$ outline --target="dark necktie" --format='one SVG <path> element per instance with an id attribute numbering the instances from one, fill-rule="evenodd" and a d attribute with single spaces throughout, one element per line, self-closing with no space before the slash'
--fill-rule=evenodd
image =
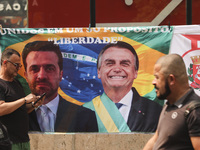
<path id="1" fill-rule="evenodd" d="M 119 110 L 123 104 L 121 103 L 115 103 L 115 105 L 116 105 Z"/>

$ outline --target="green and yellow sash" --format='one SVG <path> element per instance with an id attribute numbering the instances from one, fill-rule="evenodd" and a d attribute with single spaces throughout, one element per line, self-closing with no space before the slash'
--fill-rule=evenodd
<path id="1" fill-rule="evenodd" d="M 95 97 L 92 101 L 85 103 L 83 106 L 92 110 L 95 111 L 97 119 L 98 124 L 99 132 L 131 132 L 127 124 L 113 101 L 109 99 L 105 93 L 104 93 L 100 96 Z"/>

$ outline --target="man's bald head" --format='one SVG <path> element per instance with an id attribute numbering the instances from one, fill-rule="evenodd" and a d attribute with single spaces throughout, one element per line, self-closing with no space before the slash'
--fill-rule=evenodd
<path id="1" fill-rule="evenodd" d="M 158 64 L 159 64 L 161 68 L 161 70 L 160 70 L 164 75 L 166 77 L 171 74 L 173 74 L 176 78 L 176 80 L 181 82 L 184 83 L 188 83 L 188 78 L 187 76 L 185 64 L 181 56 L 177 54 L 170 54 L 166 55 L 158 59 L 159 60 L 155 63 Z"/>

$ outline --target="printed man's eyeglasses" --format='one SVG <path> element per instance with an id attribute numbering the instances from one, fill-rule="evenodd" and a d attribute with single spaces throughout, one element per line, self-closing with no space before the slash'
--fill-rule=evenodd
<path id="1" fill-rule="evenodd" d="M 8 60 L 7 61 L 14 65 L 17 69 L 19 69 L 23 66 L 22 65 L 18 63 L 14 63 Z"/>

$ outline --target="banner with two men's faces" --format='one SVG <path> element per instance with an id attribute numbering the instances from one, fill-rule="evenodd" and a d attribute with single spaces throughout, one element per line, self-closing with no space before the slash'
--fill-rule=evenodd
<path id="1" fill-rule="evenodd" d="M 63 62 L 63 71 L 62 78 L 59 84 L 58 93 L 65 99 L 70 102 L 81 105 L 92 100 L 96 97 L 103 94 L 104 90 L 101 81 L 98 77 L 97 70 L 97 59 L 99 54 L 103 47 L 110 43 L 115 43 L 118 41 L 122 41 L 128 43 L 135 49 L 139 59 L 139 68 L 137 78 L 134 80 L 133 85 L 141 96 L 145 97 L 162 105 L 164 102 L 157 99 L 155 91 L 152 82 L 154 78 L 153 69 L 154 65 L 158 58 L 169 53 L 178 53 L 185 59 L 188 76 L 190 85 L 194 88 L 196 92 L 200 95 L 200 41 L 200 26 L 170 26 L 172 27 L 164 26 L 148 26 L 144 27 L 116 27 L 94 28 L 37 28 L 33 29 L 29 28 L 3 28 L 0 34 L 0 46 L 1 52 L 8 47 L 16 50 L 21 54 L 26 44 L 30 42 L 39 41 L 50 41 L 58 45 L 62 54 Z M 25 70 L 23 66 L 19 71 L 19 75 L 17 76 L 24 88 L 26 94 L 31 93 L 24 74 Z M 21 62 L 23 64 L 22 59 Z"/>

